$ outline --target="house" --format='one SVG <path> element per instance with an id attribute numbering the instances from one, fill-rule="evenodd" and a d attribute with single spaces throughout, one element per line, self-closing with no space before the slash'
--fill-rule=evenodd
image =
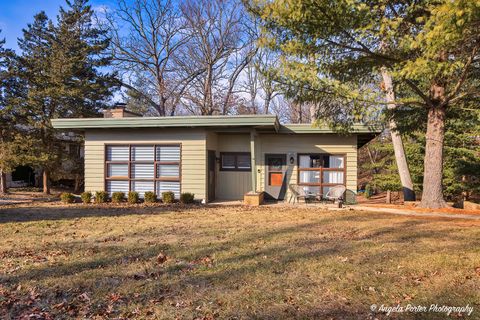
<path id="1" fill-rule="evenodd" d="M 58 185 L 74 187 L 78 189 L 82 183 L 81 170 L 78 169 L 83 167 L 83 138 L 77 134 L 70 133 L 57 133 L 56 140 L 60 142 L 61 149 L 59 153 L 61 163 L 55 172 L 51 177 L 54 184 Z M 43 172 L 42 168 L 28 165 L 19 165 L 12 172 L 6 173 L 6 180 L 7 188 L 38 187 L 42 187 L 42 176 Z"/>
<path id="2" fill-rule="evenodd" d="M 141 197 L 147 191 L 154 191 L 160 196 L 162 192 L 173 191 L 178 198 L 181 192 L 193 192 L 196 199 L 208 202 L 215 200 L 241 200 L 244 194 L 253 190 L 266 192 L 267 197 L 279 200 L 288 199 L 288 184 L 298 184 L 313 192 L 325 194 L 332 186 L 342 184 L 355 193 L 357 188 L 357 149 L 378 134 L 378 130 L 359 125 L 355 126 L 352 134 L 346 135 L 338 134 L 327 128 L 315 128 L 308 124 L 281 125 L 275 115 L 200 116 L 149 117 L 136 117 L 121 108 L 104 118 L 60 119 L 52 120 L 53 127 L 58 129 L 83 132 L 85 136 L 85 191 L 105 190 L 111 193 L 117 191 L 138 191 Z"/>

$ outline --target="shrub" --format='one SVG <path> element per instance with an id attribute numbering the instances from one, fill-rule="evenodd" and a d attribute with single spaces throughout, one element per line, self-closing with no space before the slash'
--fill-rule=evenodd
<path id="1" fill-rule="evenodd" d="M 60 197 L 62 202 L 67 203 L 73 203 L 75 200 L 75 196 L 73 194 L 69 193 L 62 193 Z"/>
<path id="2" fill-rule="evenodd" d="M 139 199 L 139 195 L 138 192 L 132 191 L 131 190 L 128 194 L 128 203 L 133 204 L 134 204 L 138 203 Z"/>
<path id="3" fill-rule="evenodd" d="M 125 193 L 123 192 L 114 192 L 112 195 L 112 202 L 116 203 L 120 203 L 124 200 L 125 196 Z"/>
<path id="4" fill-rule="evenodd" d="M 104 203 L 108 201 L 108 193 L 104 191 L 97 191 L 95 195 L 95 203 Z"/>
<path id="5" fill-rule="evenodd" d="M 364 194 L 367 199 L 371 197 L 373 194 L 373 190 L 371 185 L 369 184 L 367 184 L 365 188 L 365 190 Z"/>
<path id="6" fill-rule="evenodd" d="M 162 199 L 163 203 L 173 203 L 175 198 L 174 193 L 170 191 L 167 191 L 162 193 Z"/>
<path id="7" fill-rule="evenodd" d="M 147 203 L 153 203 L 157 202 L 157 197 L 155 193 L 150 191 L 146 192 L 145 191 L 144 197 L 144 201 Z"/>
<path id="8" fill-rule="evenodd" d="M 188 192 L 186 193 L 182 193 L 180 196 L 180 202 L 184 204 L 194 203 L 194 194 L 192 193 L 188 193 Z"/>
<path id="9" fill-rule="evenodd" d="M 86 204 L 90 203 L 92 198 L 92 193 L 90 192 L 83 192 L 81 195 L 82 202 Z"/>

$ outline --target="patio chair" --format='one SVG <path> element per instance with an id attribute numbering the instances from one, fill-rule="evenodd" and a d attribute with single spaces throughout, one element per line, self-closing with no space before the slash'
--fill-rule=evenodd
<path id="1" fill-rule="evenodd" d="M 332 202 L 335 203 L 335 201 L 339 201 L 339 207 L 340 205 L 340 208 L 343 203 L 344 198 L 344 194 L 346 191 L 346 187 L 342 185 L 338 185 L 333 187 L 325 194 L 324 199 Z"/>
<path id="2" fill-rule="evenodd" d="M 291 193 L 289 200 L 289 204 L 293 198 L 293 203 L 297 202 L 301 199 L 304 199 L 305 202 L 316 199 L 317 196 L 315 194 L 308 192 L 305 191 L 304 187 L 300 186 L 296 184 L 289 184 L 289 189 Z"/>

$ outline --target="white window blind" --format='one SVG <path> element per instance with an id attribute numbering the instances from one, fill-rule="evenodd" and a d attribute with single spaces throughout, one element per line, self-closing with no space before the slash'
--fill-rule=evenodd
<path id="1" fill-rule="evenodd" d="M 343 184 L 344 180 L 344 172 L 334 171 L 324 171 L 323 174 L 323 183 L 334 183 Z"/>
<path id="2" fill-rule="evenodd" d="M 157 195 L 160 199 L 161 197 L 163 192 L 172 191 L 174 194 L 177 199 L 180 197 L 180 184 L 179 182 L 161 181 L 157 181 Z"/>
<path id="3" fill-rule="evenodd" d="M 110 164 L 108 164 L 107 176 L 110 177 L 118 177 L 122 176 L 123 177 L 127 177 L 128 175 L 128 164 L 124 164 L 112 163 Z"/>
<path id="4" fill-rule="evenodd" d="M 180 147 L 178 146 L 157 146 L 156 149 L 156 160 L 162 162 L 179 162 L 180 160 Z"/>
<path id="5" fill-rule="evenodd" d="M 129 146 L 108 146 L 107 149 L 107 161 L 129 161 Z"/>
<path id="6" fill-rule="evenodd" d="M 180 172 L 179 171 L 179 166 L 177 165 L 168 165 L 160 164 L 162 165 L 157 165 L 157 176 L 158 178 L 163 177 L 179 177 Z"/>
<path id="7" fill-rule="evenodd" d="M 180 192 L 181 186 L 180 181 L 180 145 L 155 145 L 108 145 L 106 148 L 106 189 L 110 194 L 117 191 L 123 192 L 134 191 L 138 192 L 140 197 L 144 197 L 145 192 L 150 191 L 155 192 L 160 196 L 162 192 L 169 191 L 174 192 L 176 198 L 180 198 Z M 155 170 L 157 173 L 155 177 Z"/>
<path id="8" fill-rule="evenodd" d="M 318 171 L 300 171 L 300 182 L 303 183 L 320 183 L 320 172 Z"/>
<path id="9" fill-rule="evenodd" d="M 154 147 L 152 146 L 132 146 L 132 161 L 154 161 Z"/>
<path id="10" fill-rule="evenodd" d="M 145 193 L 145 192 L 149 191 L 154 192 L 154 182 L 152 181 L 132 181 L 132 191 L 134 191 L 138 192 L 140 198 L 143 198 Z"/>
<path id="11" fill-rule="evenodd" d="M 124 192 L 126 195 L 129 191 L 129 181 L 124 181 L 108 180 L 106 184 L 107 190 L 107 191 L 110 195 L 111 196 L 113 192 Z"/>
<path id="12" fill-rule="evenodd" d="M 147 164 L 141 163 L 133 163 L 131 166 L 131 178 L 134 179 L 153 179 L 154 177 L 154 164 L 152 163 Z"/>

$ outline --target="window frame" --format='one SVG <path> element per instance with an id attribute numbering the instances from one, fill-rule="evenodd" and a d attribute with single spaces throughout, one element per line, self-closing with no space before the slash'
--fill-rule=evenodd
<path id="1" fill-rule="evenodd" d="M 178 182 L 181 195 L 182 191 L 182 143 L 108 143 L 104 145 L 104 190 L 107 191 L 107 187 L 108 181 L 128 181 L 128 190 L 132 192 L 132 181 L 144 181 L 153 182 L 153 192 L 157 195 L 157 181 Z M 157 147 L 161 147 L 163 146 L 174 146 L 179 147 L 179 161 L 161 161 L 157 160 Z M 121 146 L 128 147 L 129 151 L 129 159 L 126 161 L 111 161 L 107 160 L 108 150 L 109 146 Z M 143 147 L 150 146 L 153 146 L 154 157 L 154 161 L 143 160 L 137 161 L 132 159 L 132 147 L 137 146 Z M 132 164 L 153 164 L 154 166 L 153 178 L 132 178 Z M 158 169 L 158 165 L 178 165 L 179 171 L 178 177 L 157 177 Z M 116 176 L 108 177 L 108 168 L 110 164 L 128 164 L 128 176 Z"/>
<path id="2" fill-rule="evenodd" d="M 220 152 L 220 166 L 219 170 L 221 171 L 242 172 L 251 172 L 252 168 L 251 163 L 251 153 L 249 152 Z M 223 165 L 223 157 L 226 155 L 230 155 L 235 157 L 234 166 L 236 167 L 232 168 L 224 168 Z M 250 168 L 239 168 L 238 165 L 238 156 L 241 156 L 239 155 L 248 156 L 250 160 L 249 165 L 250 163 Z"/>
<path id="3" fill-rule="evenodd" d="M 320 194 L 325 195 L 323 191 L 324 187 L 332 187 L 341 184 L 339 183 L 323 183 L 323 173 L 331 171 L 336 172 L 343 172 L 343 181 L 342 185 L 346 186 L 346 182 L 347 164 L 346 160 L 348 155 L 344 153 L 297 153 L 297 184 L 300 186 L 305 186 L 320 187 Z M 324 168 L 322 163 L 321 167 L 313 168 L 300 168 L 300 156 L 320 156 L 318 157 L 327 156 L 343 156 L 343 168 Z M 300 182 L 300 175 L 302 171 L 312 171 L 319 172 L 319 183 L 312 183 Z"/>

